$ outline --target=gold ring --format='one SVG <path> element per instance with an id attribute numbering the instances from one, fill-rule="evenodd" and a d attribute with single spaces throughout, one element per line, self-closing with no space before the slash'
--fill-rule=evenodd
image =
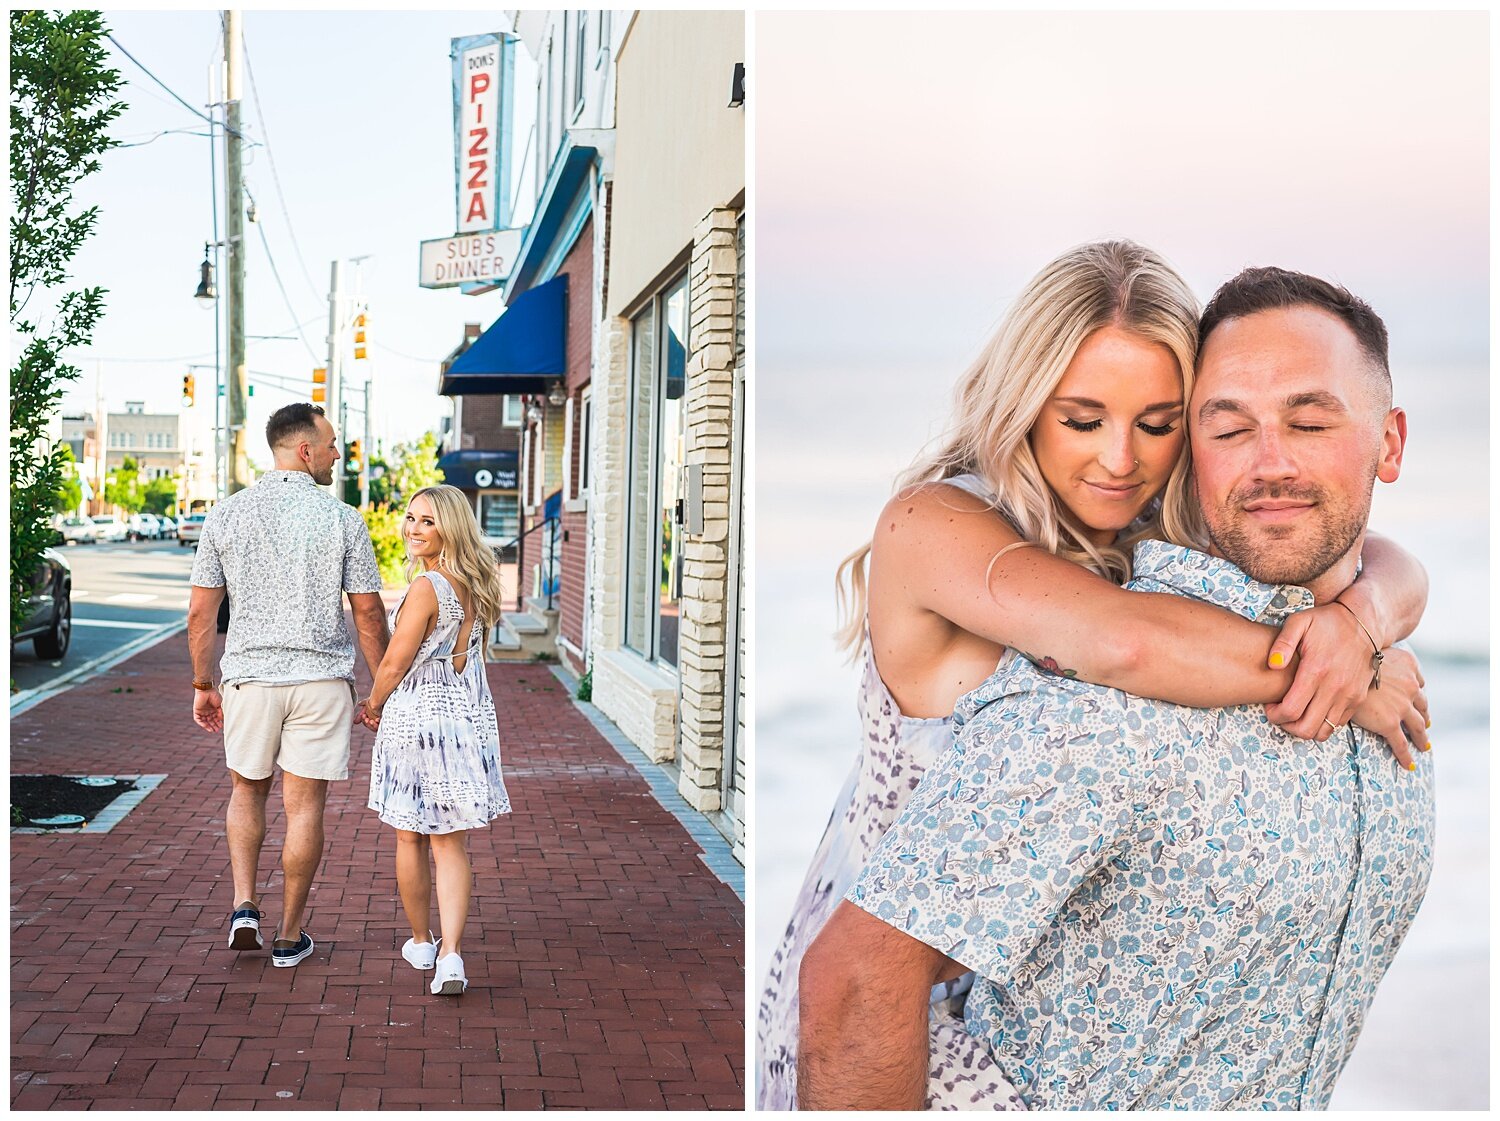
<path id="1" fill-rule="evenodd" d="M 1325 717 L 1325 723 L 1335 732 L 1339 730 L 1340 726 L 1334 724 Z"/>

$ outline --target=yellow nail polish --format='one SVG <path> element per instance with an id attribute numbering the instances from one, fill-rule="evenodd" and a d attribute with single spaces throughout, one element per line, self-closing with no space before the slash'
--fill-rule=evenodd
<path id="1" fill-rule="evenodd" d="M 1431 723 L 1430 719 L 1427 719 L 1426 722 L 1425 727 L 1430 729 L 1431 725 Z"/>
<path id="2" fill-rule="evenodd" d="M 1285 657 L 1281 652 L 1277 651 L 1272 653 L 1270 657 L 1270 665 L 1274 668 L 1281 668 L 1285 663 Z"/>
<path id="3" fill-rule="evenodd" d="M 1415 771 L 1416 767 L 1415 762 L 1411 762 L 1413 763 L 1408 764 L 1407 769 L 1410 771 Z"/>
<path id="4" fill-rule="evenodd" d="M 1432 745 L 1430 741 L 1428 741 L 1423 749 L 1425 751 L 1432 751 Z"/>

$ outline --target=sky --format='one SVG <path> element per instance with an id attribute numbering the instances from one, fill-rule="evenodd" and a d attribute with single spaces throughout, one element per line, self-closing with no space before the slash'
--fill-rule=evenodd
<path id="1" fill-rule="evenodd" d="M 814 583 L 832 622 L 830 576 L 839 559 L 863 539 L 894 478 L 948 419 L 953 386 L 1027 279 L 1064 248 L 1103 237 L 1130 237 L 1164 254 L 1203 299 L 1243 266 L 1274 263 L 1335 279 L 1370 301 L 1389 326 L 1396 398 L 1411 414 L 1406 477 L 1377 491 L 1375 513 L 1437 573 L 1431 617 L 1464 650 L 1485 644 L 1483 622 L 1453 564 L 1486 561 L 1489 277 L 1488 16 L 1483 13 L 1006 13 L 758 14 L 755 179 L 753 230 L 757 528 L 764 587 Z"/>
<path id="2" fill-rule="evenodd" d="M 352 377 L 373 379 L 375 434 L 387 442 L 413 439 L 452 411 L 436 393 L 437 363 L 461 341 L 465 321 L 489 325 L 501 310 L 498 293 L 474 296 L 418 287 L 418 242 L 452 235 L 455 227 L 450 38 L 505 29 L 501 12 L 249 12 L 242 19 L 248 70 L 241 93 L 246 136 L 259 144 L 244 156 L 244 179 L 261 221 L 247 225 L 247 336 L 289 336 L 248 341 L 248 369 L 310 382 L 313 365 L 326 365 L 330 262 L 361 256 L 362 289 L 369 303 L 369 358 Z M 64 399 L 65 408 L 94 409 L 96 376 L 101 376 L 107 409 L 122 411 L 127 400 L 143 400 L 148 411 L 177 412 L 183 376 L 197 362 L 197 404 L 186 414 L 202 440 L 209 441 L 213 418 L 214 315 L 192 300 L 212 222 L 210 143 L 206 126 L 111 45 L 112 63 L 127 82 L 119 95 L 128 105 L 113 134 L 129 145 L 103 155 L 101 170 L 83 181 L 76 199 L 101 208 L 95 233 L 74 260 L 75 283 L 106 286 L 106 311 L 90 346 L 72 354 L 84 375 Z M 132 12 L 106 12 L 106 25 L 122 46 L 196 110 L 209 101 L 210 77 L 223 53 L 218 11 Z M 272 410 L 300 397 L 261 382 L 250 400 L 249 426 L 258 433 Z M 525 80 L 519 82 L 517 156 L 527 136 L 534 101 Z M 224 231 L 222 166 L 218 174 L 220 237 Z M 260 439 L 250 440 L 252 459 L 268 460 Z M 272 260 L 287 294 L 284 299 L 271 269 Z M 346 266 L 346 291 L 355 273 Z"/>
<path id="3" fill-rule="evenodd" d="M 755 26 L 758 57 L 756 164 L 758 260 L 771 266 L 758 290 L 762 361 L 836 356 L 883 319 L 898 318 L 905 331 L 882 331 L 885 353 L 930 354 L 934 340 L 958 331 L 965 346 L 978 344 L 1026 278 L 1064 247 L 1103 236 L 1130 236 L 1173 260 L 1201 295 L 1245 264 L 1272 262 L 1336 277 L 1357 290 L 1378 291 L 1403 347 L 1470 357 L 1487 352 L 1488 20 L 1485 13 L 1096 13 L 760 13 Z"/>

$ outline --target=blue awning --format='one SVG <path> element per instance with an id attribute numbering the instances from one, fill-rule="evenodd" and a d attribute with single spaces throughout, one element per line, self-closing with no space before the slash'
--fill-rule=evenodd
<path id="1" fill-rule="evenodd" d="M 549 390 L 553 379 L 566 374 L 566 337 L 567 275 L 563 275 L 519 294 L 502 315 L 441 375 L 439 393 L 443 395 L 540 393 Z"/>
<path id="2" fill-rule="evenodd" d="M 517 488 L 518 456 L 515 450 L 471 450 L 449 452 L 439 459 L 437 466 L 444 472 L 444 482 L 462 489 L 490 489 L 513 490 Z"/>

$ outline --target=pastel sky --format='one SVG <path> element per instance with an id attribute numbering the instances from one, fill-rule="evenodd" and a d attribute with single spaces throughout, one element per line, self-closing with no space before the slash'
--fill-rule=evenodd
<path id="1" fill-rule="evenodd" d="M 1488 16 L 1484 13 L 1096 13 L 761 13 L 757 18 L 756 196 L 761 360 L 846 354 L 855 335 L 879 333 L 881 354 L 928 352 L 935 337 L 957 332 L 966 352 L 978 344 L 1017 288 L 1047 260 L 1069 245 L 1105 236 L 1131 236 L 1168 256 L 1202 295 L 1244 265 L 1274 263 L 1334 277 L 1377 302 L 1402 352 L 1468 359 L 1487 353 L 1488 207 Z"/>

